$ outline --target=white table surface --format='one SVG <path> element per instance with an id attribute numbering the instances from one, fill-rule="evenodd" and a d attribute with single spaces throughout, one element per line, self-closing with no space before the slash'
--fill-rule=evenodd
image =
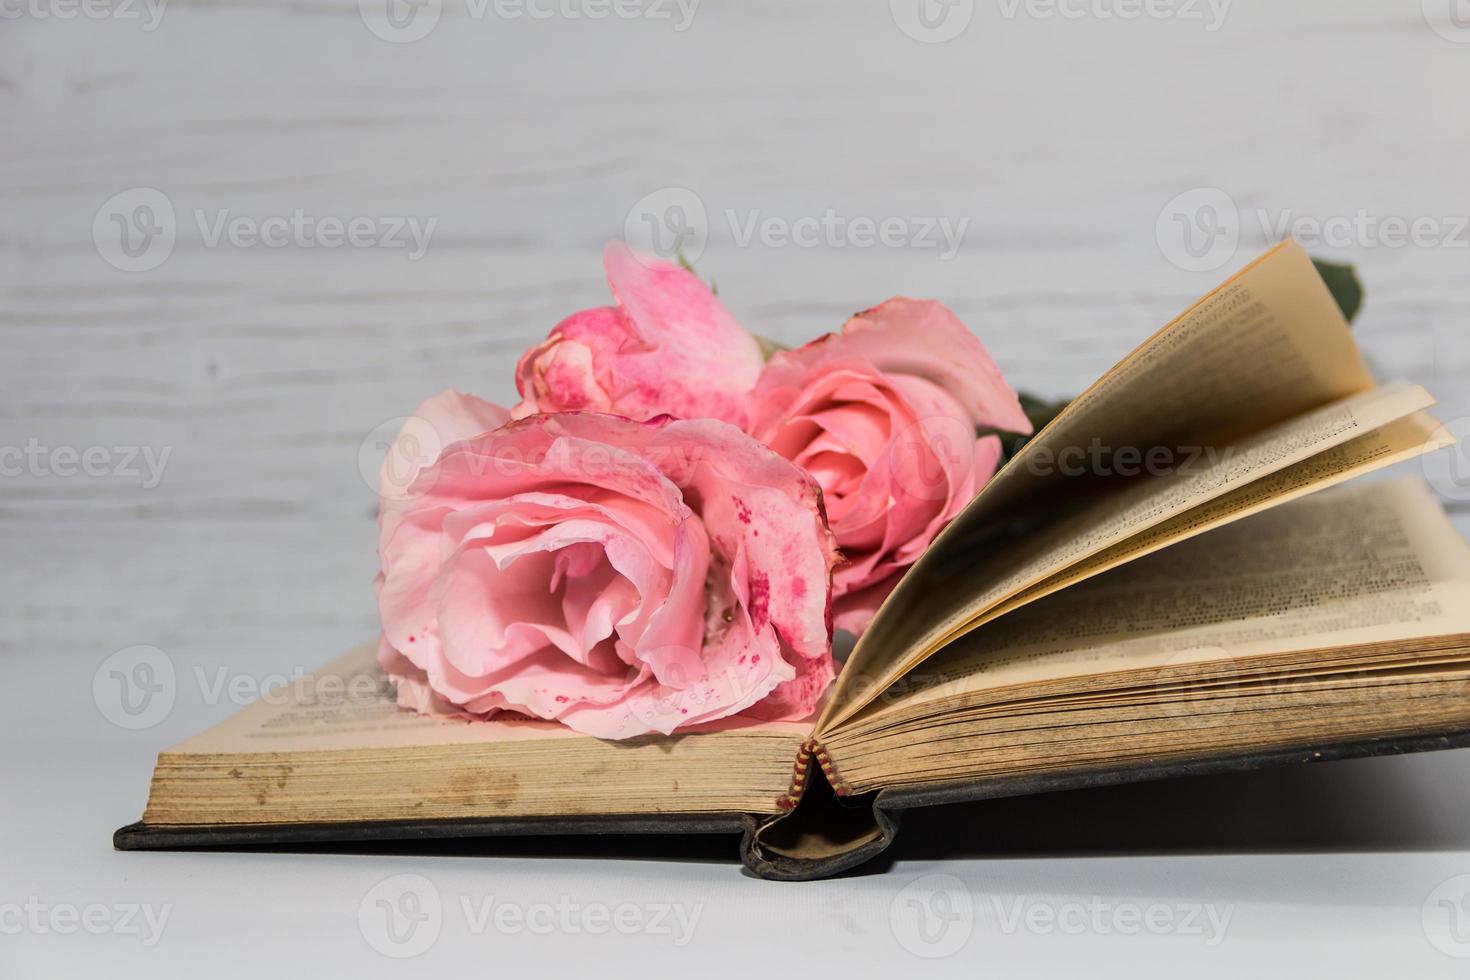
<path id="1" fill-rule="evenodd" d="M 441 903 L 438 937 L 411 964 L 483 972 L 744 975 L 831 968 L 948 974 L 1466 976 L 1469 936 L 1470 878 L 1469 752 L 1375 760 L 932 812 L 911 820 L 885 873 L 814 884 L 776 885 L 742 877 L 731 841 L 498 843 L 409 855 L 118 854 L 109 832 L 140 814 L 155 752 L 232 712 L 239 692 L 321 662 L 373 633 L 374 495 L 361 475 L 364 444 L 432 391 L 451 384 L 508 402 L 514 357 L 570 310 L 606 301 L 596 250 L 639 218 L 649 194 L 703 207 L 709 235 L 697 264 L 747 326 L 790 344 L 837 326 L 846 313 L 900 292 L 944 298 L 973 326 L 1017 384 L 1048 395 L 1073 392 L 1260 248 L 1282 219 L 1426 222 L 1436 242 L 1393 247 L 1367 230 L 1312 250 L 1359 264 L 1370 295 L 1357 329 L 1378 372 L 1428 384 L 1459 435 L 1470 433 L 1470 247 L 1466 249 L 1469 37 L 1435 1 L 1235 0 L 1216 25 L 1208 3 L 1150 8 L 1203 15 L 1119 19 L 1110 0 L 1044 5 L 978 0 L 958 37 L 929 44 L 906 35 L 883 0 L 703 0 L 692 17 L 581 19 L 582 0 L 540 20 L 452 0 L 424 39 L 393 44 L 370 33 L 356 2 L 299 0 L 79 9 L 65 0 L 8 0 L 0 35 L 0 447 L 39 446 L 46 461 L 0 481 L 0 976 L 382 975 L 398 969 L 372 919 L 404 874 L 423 875 Z M 388 248 L 210 243 L 205 232 L 220 217 L 259 221 L 299 213 L 311 218 L 436 221 L 423 257 Z M 174 708 L 148 729 L 124 730 L 98 710 L 91 684 L 106 657 L 140 643 L 166 652 L 180 678 Z M 838 222 L 968 223 L 957 255 L 916 244 L 862 248 L 839 236 L 812 247 L 741 237 L 748 222 L 831 216 Z M 1213 270 L 1195 271 L 1168 238 L 1171 202 L 1217 187 L 1240 218 L 1240 245 Z M 178 239 L 156 268 L 125 272 L 106 261 L 111 213 L 133 218 L 144 187 L 174 211 Z M 591 935 L 579 919 L 546 932 L 495 927 L 498 904 L 538 921 L 544 907 L 642 917 L 627 934 Z M 1426 470 L 1469 532 L 1470 468 Z M 55 450 L 102 451 L 103 475 L 66 475 Z M 690 942 L 650 926 L 660 903 L 694 921 Z M 125 455 L 168 452 L 160 481 L 129 473 Z M 134 930 L 126 906 L 168 915 L 156 943 Z M 1222 937 L 1185 927 L 1193 909 L 1225 921 Z M 1131 915 L 1164 917 L 1169 927 L 1127 935 Z"/>

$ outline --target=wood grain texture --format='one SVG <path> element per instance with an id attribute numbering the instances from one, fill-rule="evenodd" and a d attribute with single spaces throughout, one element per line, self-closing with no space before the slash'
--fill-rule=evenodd
<path id="1" fill-rule="evenodd" d="M 1053 395 L 1078 391 L 1136 342 L 1266 244 L 1255 213 L 1453 219 L 1470 213 L 1462 167 L 1470 151 L 1470 48 L 1430 31 L 1417 3 L 1235 1 L 1218 31 L 1184 20 L 1006 17 L 1007 4 L 980 2 L 966 31 L 943 45 L 905 37 L 882 0 L 704 0 L 686 31 L 666 21 L 472 18 L 463 0 L 447 0 L 435 31 L 415 44 L 389 44 L 367 31 L 356 3 L 267 0 L 237 3 L 173 0 L 152 32 L 133 21 L 21 17 L 0 30 L 0 446 L 168 448 L 162 482 L 27 472 L 0 480 L 0 653 L 96 658 L 140 642 L 180 657 L 318 662 L 373 632 L 374 494 L 361 474 L 362 445 L 378 427 L 450 384 L 509 403 L 514 357 L 570 310 L 605 301 L 597 252 L 643 196 L 668 186 L 692 190 L 709 213 L 709 242 L 697 264 L 748 327 L 790 344 L 837 326 L 846 314 L 899 292 L 945 299 L 981 335 L 1016 385 Z M 1446 419 L 1470 418 L 1470 248 L 1355 245 L 1315 251 L 1358 263 L 1369 288 L 1360 334 L 1381 375 L 1422 381 L 1440 396 Z M 262 219 L 274 215 L 437 219 L 422 259 L 395 249 L 207 246 L 194 211 Z M 845 218 L 969 221 L 962 249 L 948 260 L 930 248 L 740 244 L 739 228 L 753 216 L 787 220 L 830 213 Z M 1155 222 L 1172 197 L 1199 186 L 1225 189 L 1247 218 L 1237 257 L 1219 272 L 1185 272 L 1165 258 Z M 162 191 L 178 214 L 179 242 L 158 269 L 126 273 L 107 264 L 93 241 L 93 220 L 111 196 L 138 186 Z"/>

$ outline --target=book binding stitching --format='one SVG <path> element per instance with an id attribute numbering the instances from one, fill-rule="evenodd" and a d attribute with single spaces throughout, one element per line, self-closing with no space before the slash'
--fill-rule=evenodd
<path id="1" fill-rule="evenodd" d="M 850 788 L 843 781 L 825 747 L 815 738 L 809 738 L 801 744 L 795 761 L 792 782 L 787 792 L 776 800 L 778 807 L 785 812 L 793 810 L 799 802 L 804 792 L 811 761 L 815 759 L 836 796 L 843 797 L 850 795 Z"/>

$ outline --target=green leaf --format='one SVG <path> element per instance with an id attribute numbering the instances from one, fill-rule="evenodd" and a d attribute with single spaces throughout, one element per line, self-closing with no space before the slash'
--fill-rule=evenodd
<path id="1" fill-rule="evenodd" d="M 1032 424 L 1034 432 L 1039 432 L 1067 407 L 1072 399 L 1048 400 L 1022 391 L 1018 396 L 1022 408 Z"/>
<path id="2" fill-rule="evenodd" d="M 759 345 L 763 359 L 768 361 L 776 352 L 790 349 L 788 347 L 770 338 L 757 334 L 752 335 Z"/>
<path id="3" fill-rule="evenodd" d="M 687 258 L 682 251 L 682 246 L 676 250 L 676 260 L 678 265 L 686 271 L 697 276 L 699 276 L 693 265 Z M 709 287 L 712 295 L 718 296 L 719 292 L 717 283 L 712 275 L 709 283 Z"/>
<path id="4" fill-rule="evenodd" d="M 1050 400 L 1021 391 L 1017 396 L 1022 409 L 1032 424 L 1033 431 L 1031 435 L 995 430 L 981 430 L 977 436 L 998 435 L 1001 439 L 1003 450 L 1001 462 L 1002 466 L 1021 451 L 1030 440 L 1055 418 L 1070 403 L 1070 399 Z"/>
<path id="5" fill-rule="evenodd" d="M 1314 258 L 1313 263 L 1348 321 L 1352 323 L 1361 308 L 1364 296 L 1364 290 L 1352 264 L 1330 262 Z"/>

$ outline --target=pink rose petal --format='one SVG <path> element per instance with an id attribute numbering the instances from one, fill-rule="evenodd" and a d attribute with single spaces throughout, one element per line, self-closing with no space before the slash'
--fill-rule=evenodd
<path id="1" fill-rule="evenodd" d="M 807 468 L 823 489 L 832 530 L 846 561 L 833 572 L 836 625 L 860 631 L 906 569 L 988 481 L 997 466 L 1002 445 L 994 435 L 976 440 L 976 429 L 991 427 L 1027 434 L 1031 428 L 1014 394 L 979 341 L 940 303 L 895 298 L 848 321 L 841 334 L 829 335 L 800 348 L 775 354 L 764 370 L 751 399 L 749 432 L 781 454 Z"/>
<path id="2" fill-rule="evenodd" d="M 398 683 L 401 701 L 420 710 L 481 716 L 509 710 L 558 721 L 607 739 L 662 732 L 728 717 L 771 699 L 768 711 L 811 713 L 831 677 L 829 610 L 834 546 L 821 513 L 819 487 L 808 475 L 732 426 L 712 419 L 634 421 L 600 413 L 534 415 L 450 444 L 381 515 L 379 603 L 384 636 L 380 659 Z"/>
<path id="3" fill-rule="evenodd" d="M 515 373 L 522 401 L 512 412 L 517 419 L 538 413 L 590 410 L 644 420 L 664 415 L 686 418 L 712 418 L 743 424 L 746 398 L 760 374 L 763 361 L 758 342 L 747 333 L 699 278 L 676 264 L 639 255 L 622 243 L 612 242 L 604 250 L 604 266 L 617 306 L 580 311 L 559 323 L 547 340 L 524 353 Z"/>

